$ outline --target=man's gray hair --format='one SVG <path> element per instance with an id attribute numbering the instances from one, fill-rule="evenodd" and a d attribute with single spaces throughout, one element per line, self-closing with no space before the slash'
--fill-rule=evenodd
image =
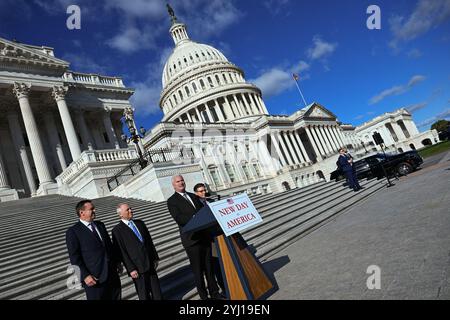
<path id="1" fill-rule="evenodd" d="M 121 208 L 122 205 L 126 205 L 128 203 L 119 203 L 117 206 L 116 210 L 117 214 L 120 214 Z"/>

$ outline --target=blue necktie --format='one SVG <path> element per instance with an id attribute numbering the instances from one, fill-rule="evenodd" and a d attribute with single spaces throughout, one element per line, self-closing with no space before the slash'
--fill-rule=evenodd
<path id="1" fill-rule="evenodd" d="M 143 242 L 143 238 L 142 237 L 138 231 L 135 225 L 131 219 L 129 222 L 129 226 L 130 226 L 132 230 L 139 239 L 142 243 Z"/>

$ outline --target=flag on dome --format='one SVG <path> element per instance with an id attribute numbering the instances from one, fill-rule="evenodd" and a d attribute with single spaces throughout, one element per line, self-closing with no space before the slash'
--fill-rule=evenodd
<path id="1" fill-rule="evenodd" d="M 293 77 L 295 81 L 298 81 L 299 79 L 299 75 L 295 73 L 293 73 Z"/>

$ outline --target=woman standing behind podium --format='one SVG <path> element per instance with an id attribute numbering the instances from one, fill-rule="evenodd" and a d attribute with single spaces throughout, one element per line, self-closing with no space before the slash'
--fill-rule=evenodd
<path id="1" fill-rule="evenodd" d="M 215 280 L 212 268 L 211 255 L 211 237 L 206 232 L 197 232 L 183 233 L 182 229 L 203 206 L 195 195 L 186 191 L 185 179 L 180 175 L 172 177 L 172 185 L 175 192 L 167 201 L 167 206 L 170 213 L 173 218 L 177 223 L 179 227 L 181 240 L 182 244 L 186 251 L 194 276 L 195 282 L 199 296 L 203 300 L 208 299 L 208 293 L 206 289 L 203 277 L 205 275 L 208 285 L 208 290 L 212 299 L 223 299 L 219 292 L 219 289 Z"/>

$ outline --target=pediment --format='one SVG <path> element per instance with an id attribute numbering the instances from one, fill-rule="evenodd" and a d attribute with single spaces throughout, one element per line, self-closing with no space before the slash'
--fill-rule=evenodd
<path id="1" fill-rule="evenodd" d="M 46 65 L 51 65 L 54 67 L 60 67 L 69 68 L 69 62 L 56 58 L 50 55 L 33 48 L 26 45 L 7 40 L 3 38 L 0 38 L 0 60 L 13 61 L 25 63 L 29 64 Z"/>
<path id="2" fill-rule="evenodd" d="M 316 118 L 325 119 L 336 120 L 337 117 L 330 111 L 324 107 L 316 103 L 315 103 L 310 106 L 310 108 L 304 113 L 304 118 Z"/>

